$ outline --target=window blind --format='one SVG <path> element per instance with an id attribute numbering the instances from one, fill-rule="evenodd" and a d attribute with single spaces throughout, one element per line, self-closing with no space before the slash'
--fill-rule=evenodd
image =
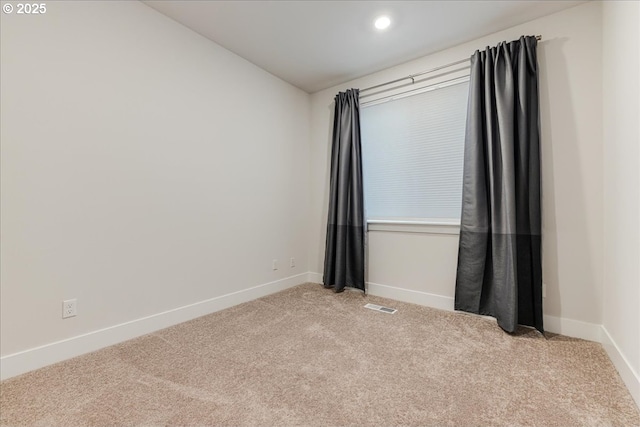
<path id="1" fill-rule="evenodd" d="M 462 180 L 467 101 L 468 97 L 468 80 L 417 94 L 361 108 L 361 127 L 365 202 L 368 219 L 393 220 L 427 220 L 442 219 L 459 221 L 461 212 Z"/>

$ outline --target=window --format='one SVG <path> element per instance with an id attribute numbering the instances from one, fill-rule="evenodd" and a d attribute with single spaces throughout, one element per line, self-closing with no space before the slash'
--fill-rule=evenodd
<path id="1" fill-rule="evenodd" d="M 426 88 L 418 93 L 380 103 L 373 102 L 361 108 L 361 126 L 365 203 L 368 221 L 389 222 L 459 223 L 461 211 L 464 141 L 468 92 L 468 78 L 445 86 Z"/>

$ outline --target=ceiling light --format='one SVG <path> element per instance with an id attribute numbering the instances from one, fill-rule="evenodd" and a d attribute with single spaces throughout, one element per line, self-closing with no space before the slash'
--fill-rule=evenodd
<path id="1" fill-rule="evenodd" d="M 389 26 L 391 22 L 388 16 L 382 16 L 378 18 L 377 18 L 375 22 L 375 27 L 380 30 L 384 30 L 385 29 Z"/>

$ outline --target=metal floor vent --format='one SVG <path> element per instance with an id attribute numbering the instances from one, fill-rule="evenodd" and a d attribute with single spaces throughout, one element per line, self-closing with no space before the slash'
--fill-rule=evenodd
<path id="1" fill-rule="evenodd" d="M 395 309 L 377 305 L 368 303 L 363 307 L 370 309 L 382 312 L 389 314 L 393 314 L 398 311 Z"/>

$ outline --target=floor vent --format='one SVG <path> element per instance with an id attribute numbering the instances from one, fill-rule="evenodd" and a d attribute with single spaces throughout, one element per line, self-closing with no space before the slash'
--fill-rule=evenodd
<path id="1" fill-rule="evenodd" d="M 398 311 L 395 309 L 377 305 L 368 303 L 364 307 L 366 308 L 382 312 L 389 314 L 393 314 Z"/>

